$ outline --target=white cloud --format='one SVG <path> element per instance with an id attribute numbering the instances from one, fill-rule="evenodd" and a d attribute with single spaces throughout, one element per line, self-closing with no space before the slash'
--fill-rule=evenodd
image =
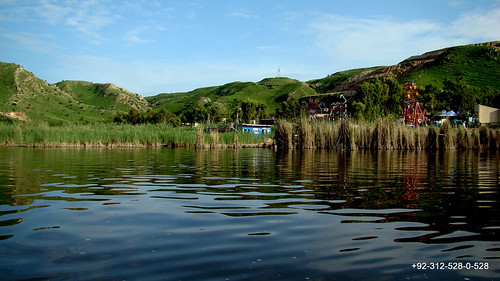
<path id="1" fill-rule="evenodd" d="M 133 43 L 141 44 L 153 42 L 154 40 L 149 39 L 145 39 L 141 37 L 141 33 L 147 30 L 148 30 L 148 28 L 143 26 L 141 27 L 137 27 L 127 31 L 125 34 L 125 40 L 130 42 Z"/>
<path id="2" fill-rule="evenodd" d="M 471 40 L 487 41 L 491 41 L 500 40 L 500 8 L 496 8 L 485 12 L 473 12 L 465 14 L 451 24 L 450 29 L 457 37 L 465 38 Z"/>
<path id="3" fill-rule="evenodd" d="M 103 40 L 102 36 L 100 36 L 99 31 L 102 27 L 106 26 L 114 22 L 118 16 L 113 13 L 109 4 L 104 0 L 96 0 L 76 1 L 70 0 L 66 1 L 48 0 L 40 0 L 37 9 L 37 13 L 48 23 L 54 25 L 59 24 L 63 24 L 72 28 L 90 38 L 96 40 Z"/>
<path id="4" fill-rule="evenodd" d="M 38 8 L 37 6 L 37 11 L 42 18 L 48 22 L 48 23 L 53 25 L 58 24 L 64 20 L 71 12 L 71 8 L 59 5 L 56 4 L 49 0 L 40 0 Z"/>
<path id="5" fill-rule="evenodd" d="M 235 11 L 227 14 L 226 15 L 230 17 L 241 18 L 248 19 L 252 19 L 257 17 L 258 16 L 242 11 Z"/>
<path id="6" fill-rule="evenodd" d="M 257 50 L 262 51 L 272 51 L 279 50 L 280 48 L 280 46 L 276 45 L 263 45 L 261 46 L 256 46 Z"/>
<path id="7" fill-rule="evenodd" d="M 419 42 L 419 37 L 431 37 L 433 32 L 437 29 L 440 29 L 439 25 L 426 21 L 417 21 L 402 23 L 397 23 L 390 19 L 380 18 L 361 19 L 332 15 L 323 16 L 319 21 L 314 22 L 311 26 L 316 33 L 317 42 L 318 46 L 325 50 L 331 55 L 342 60 L 357 61 L 371 61 L 381 63 L 396 56 L 403 56 L 405 53 L 417 51 L 422 42 Z"/>
<path id="8" fill-rule="evenodd" d="M 335 15 L 324 15 L 313 21 L 309 26 L 314 35 L 316 45 L 328 55 L 333 60 L 337 62 L 348 62 L 365 66 L 395 63 L 413 55 L 449 46 L 495 40 L 500 40 L 500 9 L 494 9 L 486 12 L 477 12 L 465 14 L 449 24 L 438 23 L 434 21 L 418 20 L 404 22 L 389 18 L 358 18 Z"/>
<path id="9" fill-rule="evenodd" d="M 44 38 L 40 35 L 26 32 L 17 32 L 7 31 L 0 28 L 0 38 L 3 38 L 5 42 L 13 42 L 13 44 L 4 44 L 8 47 L 17 46 L 14 48 L 21 48 L 26 50 L 33 51 L 39 53 L 44 53 L 55 52 L 59 51 L 59 47 L 51 42 L 50 38 Z"/>

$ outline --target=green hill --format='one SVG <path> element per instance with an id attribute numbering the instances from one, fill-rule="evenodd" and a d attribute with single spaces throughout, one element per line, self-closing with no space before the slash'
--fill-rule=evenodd
<path id="1" fill-rule="evenodd" d="M 110 84 L 95 84 L 88 82 L 77 82 L 71 81 L 61 82 L 56 85 L 48 83 L 38 78 L 32 73 L 26 70 L 20 65 L 1 62 L 0 67 L 0 112 L 13 116 L 23 116 L 23 119 L 46 122 L 53 125 L 68 123 L 87 123 L 98 122 L 112 119 L 119 111 L 128 111 L 132 108 L 139 108 L 143 110 L 149 107 L 142 97 Z"/>
<path id="2" fill-rule="evenodd" d="M 442 82 L 447 78 L 463 77 L 469 85 L 485 89 L 489 87 L 500 89 L 500 60 L 499 43 L 497 47 L 477 45 L 459 46 L 445 49 L 434 57 L 430 58 L 428 62 L 421 68 L 414 71 L 400 78 L 400 80 L 414 80 L 419 85 L 433 84 L 439 87 L 443 86 Z M 414 64 L 418 62 L 419 58 L 409 58 L 400 64 Z"/>
<path id="3" fill-rule="evenodd" d="M 345 91 L 354 90 L 357 85 L 356 83 L 351 83 L 351 78 L 359 76 L 365 73 L 371 73 L 372 70 L 382 69 L 386 67 L 380 66 L 375 67 L 355 69 L 337 72 L 326 77 L 319 79 L 311 80 L 307 82 L 316 92 L 321 93 L 325 93 L 339 91 L 337 92 Z M 341 85 L 346 85 L 343 87 L 338 87 Z"/>
<path id="4" fill-rule="evenodd" d="M 99 107 L 101 109 L 106 109 L 110 110 L 127 111 L 133 108 L 143 111 L 148 110 L 148 103 L 142 96 L 132 93 L 125 89 L 117 87 L 116 85 L 109 83 L 104 84 L 87 82 L 85 81 L 64 81 L 54 84 L 63 91 L 71 95 L 75 99 L 85 104 Z"/>
<path id="5" fill-rule="evenodd" d="M 316 94 L 314 90 L 310 88 L 308 84 L 297 80 L 283 77 L 277 78 L 266 78 L 259 82 L 233 82 L 220 86 L 201 88 L 185 93 L 162 94 L 145 98 L 154 108 L 165 108 L 173 113 L 177 113 L 191 106 L 197 102 L 204 99 L 219 103 L 229 107 L 231 105 L 236 106 L 244 101 L 250 100 L 267 105 L 267 113 L 274 113 L 280 106 L 280 102 Z"/>
<path id="6" fill-rule="evenodd" d="M 356 91 L 361 83 L 378 78 L 392 78 L 396 79 L 401 83 L 411 80 L 415 81 L 420 89 L 427 85 L 432 84 L 437 87 L 442 88 L 444 79 L 453 79 L 459 77 L 464 78 L 468 85 L 478 87 L 483 89 L 488 88 L 500 89 L 500 41 L 469 45 L 452 47 L 429 52 L 411 57 L 395 65 L 382 67 L 377 67 L 356 69 L 335 73 L 324 78 L 313 80 L 308 82 L 318 93 Z"/>

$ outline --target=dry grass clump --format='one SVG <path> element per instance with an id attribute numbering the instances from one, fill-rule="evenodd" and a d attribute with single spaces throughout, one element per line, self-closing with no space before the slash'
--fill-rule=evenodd
<path id="1" fill-rule="evenodd" d="M 315 137 L 315 130 L 318 126 L 319 121 L 318 123 L 316 120 L 310 120 L 306 117 L 304 116 L 299 120 L 298 131 L 298 147 L 303 149 L 307 149 L 316 148 Z"/>
<path id="2" fill-rule="evenodd" d="M 386 119 L 379 119 L 375 122 L 375 126 L 372 135 L 370 148 L 373 150 L 389 150 L 393 148 L 392 134 L 393 126 L 392 122 Z"/>
<path id="3" fill-rule="evenodd" d="M 354 144 L 355 139 L 354 135 L 354 131 L 353 127 L 351 123 L 348 119 L 340 120 L 340 124 L 337 131 L 337 137 L 335 143 L 335 148 L 339 150 L 348 150 L 348 151 L 353 149 L 355 145 Z"/>
<path id="4" fill-rule="evenodd" d="M 219 133 L 216 131 L 211 131 L 210 134 L 210 148 L 212 148 L 213 149 L 218 147 L 219 141 Z"/>
<path id="5" fill-rule="evenodd" d="M 274 128 L 275 140 L 277 148 L 282 149 L 292 149 L 294 145 L 293 142 L 293 124 L 290 122 L 286 120 L 278 120 L 275 124 Z"/>
<path id="6" fill-rule="evenodd" d="M 452 126 L 449 120 L 445 119 L 442 123 L 439 128 L 438 144 L 438 148 L 441 150 L 453 149 L 454 147 L 452 132 Z"/>
<path id="7" fill-rule="evenodd" d="M 196 129 L 196 138 L 194 146 L 194 148 L 201 149 L 206 148 L 205 140 L 204 137 L 203 126 L 199 125 Z"/>
<path id="8" fill-rule="evenodd" d="M 431 126 L 429 127 L 428 128 L 428 132 L 426 140 L 427 145 L 426 146 L 427 150 L 433 151 L 438 150 L 439 146 L 439 140 L 438 142 L 439 132 L 439 128 L 437 127 Z"/>
<path id="9" fill-rule="evenodd" d="M 354 149 L 361 150 L 369 150 L 371 145 L 372 132 L 372 128 L 371 124 L 365 123 L 357 123 L 352 125 L 353 131 L 354 145 Z"/>
<path id="10" fill-rule="evenodd" d="M 335 145 L 335 142 L 338 129 L 337 123 L 330 122 L 326 121 L 315 121 L 316 127 L 314 130 L 315 134 L 315 144 L 316 148 L 323 149 L 333 149 Z"/>

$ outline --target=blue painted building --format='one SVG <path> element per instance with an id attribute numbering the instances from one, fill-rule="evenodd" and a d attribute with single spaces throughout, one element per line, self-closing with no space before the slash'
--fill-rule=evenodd
<path id="1" fill-rule="evenodd" d="M 248 132 L 250 132 L 256 135 L 265 134 L 267 134 L 271 132 L 271 125 L 252 124 L 243 124 L 242 126 L 242 130 Z"/>

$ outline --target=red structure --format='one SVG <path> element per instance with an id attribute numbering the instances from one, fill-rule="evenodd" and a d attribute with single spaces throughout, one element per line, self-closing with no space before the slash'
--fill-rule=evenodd
<path id="1" fill-rule="evenodd" d="M 315 96 L 304 98 L 301 102 L 310 118 L 327 118 L 330 120 L 339 120 L 347 118 L 348 114 L 347 109 L 347 100 L 342 94 L 338 95 L 326 94 L 328 95 Z"/>
<path id="2" fill-rule="evenodd" d="M 421 105 L 417 99 L 419 95 L 416 84 L 412 81 L 405 83 L 404 90 L 404 95 L 405 99 L 403 107 L 403 120 L 404 124 L 414 126 L 427 125 L 427 112 L 425 108 Z"/>

